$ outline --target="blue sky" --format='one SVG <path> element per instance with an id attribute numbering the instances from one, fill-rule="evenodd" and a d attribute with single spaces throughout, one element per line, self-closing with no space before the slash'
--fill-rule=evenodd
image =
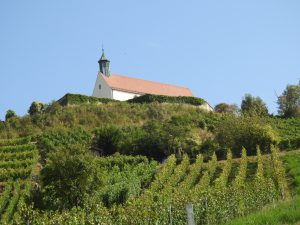
<path id="1" fill-rule="evenodd" d="M 111 61 L 111 72 L 156 81 L 189 87 L 196 96 L 204 98 L 212 105 L 223 102 L 240 104 L 243 96 L 247 93 L 261 97 L 268 105 L 270 112 L 277 112 L 276 93 L 280 95 L 287 84 L 297 84 L 300 76 L 300 1 L 254 0 L 249 1 L 231 0 L 222 1 L 178 0 L 154 0 L 148 1 L 134 0 L 114 0 L 104 1 L 96 0 L 42 1 L 34 0 L 22 1 L 0 0 L 0 119 L 4 118 L 5 112 L 9 109 L 14 109 L 18 115 L 26 114 L 31 102 L 36 100 L 46 103 L 61 97 L 67 92 L 91 95 L 99 68 L 97 62 L 101 53 L 101 44 L 104 43 L 106 55 Z"/>

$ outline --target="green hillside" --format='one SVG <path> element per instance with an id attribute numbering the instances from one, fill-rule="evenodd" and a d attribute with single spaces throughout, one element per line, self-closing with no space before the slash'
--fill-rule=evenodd
<path id="1" fill-rule="evenodd" d="M 259 117 L 217 113 L 204 111 L 196 105 L 203 100 L 175 99 L 146 97 L 127 102 L 104 101 L 86 102 L 86 98 L 79 96 L 67 96 L 72 100 L 81 102 L 64 107 L 56 102 L 49 104 L 39 111 L 23 117 L 12 117 L 0 123 L 0 211 L 2 224 L 15 224 L 85 224 L 186 224 L 186 205 L 192 204 L 196 224 L 222 224 L 238 217 L 246 218 L 260 217 L 259 213 L 270 215 L 278 213 L 278 208 L 282 209 L 281 222 L 292 223 L 298 220 L 298 210 L 289 210 L 299 207 L 298 200 L 300 163 L 296 149 L 300 148 L 300 119 L 286 119 L 274 117 Z M 285 216 L 293 214 L 293 220 L 282 220 Z"/>

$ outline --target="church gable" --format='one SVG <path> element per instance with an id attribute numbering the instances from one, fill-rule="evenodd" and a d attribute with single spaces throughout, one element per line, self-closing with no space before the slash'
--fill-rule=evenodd
<path id="1" fill-rule="evenodd" d="M 109 86 L 105 80 L 102 75 L 99 74 L 97 77 L 92 96 L 104 98 L 113 98 L 112 88 Z"/>

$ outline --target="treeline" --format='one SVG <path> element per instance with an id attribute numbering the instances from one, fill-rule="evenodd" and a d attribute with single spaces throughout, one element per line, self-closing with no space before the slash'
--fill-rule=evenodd
<path id="1" fill-rule="evenodd" d="M 269 111 L 266 104 L 259 96 L 255 97 L 250 94 L 246 94 L 242 100 L 240 107 L 238 105 L 234 104 L 220 103 L 215 106 L 215 111 L 219 113 L 240 114 L 251 116 L 258 116 L 262 117 L 269 116 Z M 285 118 L 300 118 L 300 80 L 299 84 L 293 85 L 288 85 L 281 95 L 277 97 L 278 111 L 278 117 Z"/>
<path id="2" fill-rule="evenodd" d="M 300 121 L 294 119 L 287 124 L 287 120 L 275 118 L 263 120 L 257 117 L 237 117 L 226 115 L 214 118 L 204 114 L 209 118 L 203 117 L 196 117 L 174 116 L 167 120 L 158 121 L 154 120 L 150 120 L 141 125 L 121 125 L 107 123 L 97 128 L 90 130 L 80 126 L 69 128 L 62 127 L 49 129 L 40 135 L 35 136 L 42 160 L 46 159 L 48 153 L 56 149 L 64 148 L 75 144 L 79 144 L 91 150 L 101 156 L 108 156 L 117 153 L 129 155 L 142 155 L 154 160 L 163 161 L 168 155 L 175 154 L 179 159 L 184 154 L 188 154 L 190 158 L 195 159 L 197 154 L 202 154 L 205 160 L 209 159 L 215 152 L 219 159 L 224 159 L 228 148 L 232 149 L 233 157 L 239 157 L 241 149 L 245 146 L 248 155 L 255 155 L 257 145 L 261 146 L 261 149 L 264 154 L 270 152 L 270 145 L 278 145 L 283 150 L 296 149 L 300 147 L 299 143 Z"/>

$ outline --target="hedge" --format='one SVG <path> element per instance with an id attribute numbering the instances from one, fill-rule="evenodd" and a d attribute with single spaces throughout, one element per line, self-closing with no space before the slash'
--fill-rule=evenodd
<path id="1" fill-rule="evenodd" d="M 127 100 L 127 102 L 132 103 L 150 103 L 154 102 L 163 103 L 180 103 L 189 104 L 197 106 L 203 105 L 206 101 L 204 99 L 190 96 L 170 96 L 158 95 L 147 94 Z M 98 98 L 96 97 L 77 94 L 72 94 L 68 93 L 60 99 L 57 102 L 63 106 L 84 104 L 93 103 L 100 103 L 119 102 L 118 100 L 106 98 Z"/>
<path id="2" fill-rule="evenodd" d="M 163 103 L 181 103 L 190 104 L 192 105 L 199 106 L 207 102 L 203 99 L 195 97 L 185 96 L 172 96 L 156 95 L 147 94 L 137 97 L 128 100 L 129 103 L 150 103 L 154 102 Z"/>
<path id="3" fill-rule="evenodd" d="M 76 105 L 92 103 L 105 103 L 114 102 L 118 102 L 117 100 L 106 98 L 100 98 L 78 94 L 73 94 L 67 93 L 67 94 L 62 97 L 62 98 L 58 100 L 59 101 L 57 102 L 63 106 L 72 105 Z"/>

